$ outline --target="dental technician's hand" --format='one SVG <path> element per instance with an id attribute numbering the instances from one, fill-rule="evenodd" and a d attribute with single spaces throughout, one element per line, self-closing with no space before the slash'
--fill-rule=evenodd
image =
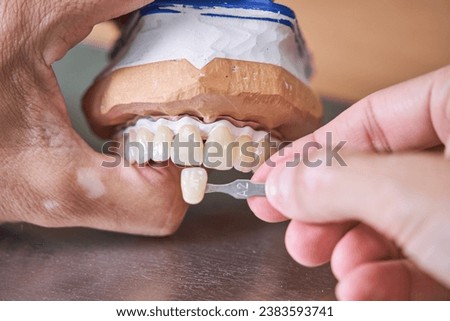
<path id="1" fill-rule="evenodd" d="M 182 200 L 179 184 L 179 170 L 174 167 L 159 170 L 147 168 L 139 170 L 122 166 L 107 168 L 101 166 L 104 160 L 111 161 L 108 157 L 97 154 L 87 146 L 71 127 L 64 100 L 51 66 L 56 61 L 64 56 L 68 50 L 87 36 L 94 25 L 100 22 L 120 16 L 147 4 L 150 0 L 59 0 L 44 0 L 36 1 L 17 0 L 13 1 L 0 1 L 0 199 L 0 222 L 28 222 L 47 227 L 79 226 L 146 235 L 164 235 L 172 233 L 182 220 L 187 207 Z"/>
<path id="2" fill-rule="evenodd" d="M 286 148 L 285 156 L 275 155 L 272 159 L 277 166 L 264 165 L 256 174 L 253 180 L 267 183 L 268 199 L 252 199 L 249 206 L 263 220 L 274 222 L 291 219 L 285 238 L 287 249 L 294 259 L 305 266 L 317 266 L 330 261 L 332 269 L 339 282 L 336 291 L 337 298 L 346 300 L 425 299 L 450 299 L 450 65 L 437 71 L 373 94 L 357 103 L 332 122 L 310 135 L 295 142 L 292 148 Z M 332 134 L 334 148 L 341 141 L 347 142 L 341 155 L 347 166 L 342 166 L 335 160 L 332 166 L 307 167 L 303 164 L 293 167 L 285 166 L 309 142 L 317 142 L 325 146 L 327 132 Z M 446 144 L 446 158 L 442 152 L 424 152 L 424 150 Z M 310 161 L 326 160 L 326 154 L 308 154 Z"/>

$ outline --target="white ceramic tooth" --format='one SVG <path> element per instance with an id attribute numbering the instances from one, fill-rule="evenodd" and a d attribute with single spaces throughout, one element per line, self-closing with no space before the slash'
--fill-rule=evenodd
<path id="1" fill-rule="evenodd" d="M 261 140 L 263 141 L 258 142 L 256 153 L 258 158 L 258 162 L 256 166 L 251 170 L 255 173 L 264 162 L 265 160 L 265 151 L 263 143 L 265 141 Z"/>
<path id="2" fill-rule="evenodd" d="M 260 166 L 264 164 L 264 163 L 271 155 L 271 148 L 269 139 L 267 137 L 258 142 L 257 154 L 259 159 L 258 163 L 252 170 L 255 172 Z"/>
<path id="3" fill-rule="evenodd" d="M 171 156 L 171 148 L 173 140 L 174 135 L 172 131 L 168 127 L 164 126 L 159 126 L 155 132 L 153 144 L 153 149 L 151 157 L 154 161 L 159 162 L 163 162 L 169 160 Z"/>
<path id="4" fill-rule="evenodd" d="M 144 127 L 141 127 L 137 129 L 136 140 L 140 145 L 141 143 L 143 153 L 139 152 L 138 163 L 141 164 L 148 162 L 150 160 L 151 156 L 154 137 L 155 135 L 148 129 Z"/>
<path id="5" fill-rule="evenodd" d="M 229 129 L 225 126 L 219 125 L 212 130 L 205 144 L 204 155 L 204 161 L 203 163 L 205 167 L 210 168 L 221 171 L 224 171 L 232 169 L 234 164 L 233 159 L 233 145 L 237 145 Z"/>
<path id="6" fill-rule="evenodd" d="M 252 171 L 252 170 L 256 164 L 255 158 L 257 154 L 257 147 L 255 142 L 252 142 L 252 138 L 247 135 L 243 135 L 238 138 L 237 141 L 239 145 L 234 149 L 235 153 L 234 160 L 234 168 L 239 171 L 244 173 L 248 173 Z"/>
<path id="7" fill-rule="evenodd" d="M 185 125 L 180 128 L 178 135 L 179 142 L 183 144 L 185 143 L 189 143 L 189 146 L 176 146 L 176 144 L 173 145 L 171 158 L 173 162 L 179 165 L 186 166 L 201 166 L 203 161 L 203 142 L 200 130 L 194 125 Z"/>
<path id="8" fill-rule="evenodd" d="M 181 186 L 183 198 L 186 203 L 194 205 L 198 204 L 202 201 L 204 197 L 208 179 L 207 171 L 204 168 L 194 167 L 184 169 L 181 174 Z"/>
<path id="9" fill-rule="evenodd" d="M 131 146 L 138 140 L 136 140 L 137 134 L 135 130 L 132 129 L 128 131 L 128 140 L 125 144 L 125 149 L 124 154 L 127 161 L 131 164 L 133 164 L 137 162 L 137 153 L 138 155 L 136 148 Z"/>

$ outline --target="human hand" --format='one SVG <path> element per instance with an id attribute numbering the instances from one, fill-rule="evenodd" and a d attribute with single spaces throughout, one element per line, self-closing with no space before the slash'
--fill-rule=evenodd
<path id="1" fill-rule="evenodd" d="M 330 261 L 332 269 L 339 282 L 336 291 L 337 298 L 345 300 L 395 300 L 450 299 L 450 161 L 441 154 L 419 151 L 446 144 L 447 148 L 446 154 L 450 159 L 450 65 L 437 71 L 378 92 L 357 103 L 333 121 L 310 135 L 295 142 L 292 147 L 286 149 L 285 156 L 276 155 L 271 158 L 278 166 L 272 167 L 266 163 L 255 175 L 253 181 L 266 182 L 268 192 L 267 199 L 255 198 L 248 202 L 257 216 L 266 221 L 275 222 L 291 219 L 285 240 L 288 251 L 295 260 L 306 266 L 317 266 Z M 332 133 L 334 142 L 346 141 L 344 159 L 348 166 L 344 167 L 334 162 L 332 166 L 308 167 L 302 164 L 295 167 L 289 167 L 285 164 L 309 142 L 317 142 L 325 146 L 327 132 Z M 325 160 L 323 153 L 310 157 Z"/>
<path id="2" fill-rule="evenodd" d="M 115 168 L 102 168 L 102 162 L 110 159 L 91 150 L 71 127 L 64 100 L 51 66 L 56 61 L 64 56 L 68 50 L 86 37 L 95 24 L 120 16 L 147 4 L 150 0 L 101 0 L 59 1 L 43 0 L 35 2 L 18 0 L 0 2 L 0 112 L 1 116 L 0 147 L 1 176 L 0 197 L 0 222 L 27 222 L 48 227 L 61 227 L 80 226 L 128 233 L 159 236 L 173 233 L 180 223 L 188 206 L 182 201 L 179 179 L 181 171 L 174 166 L 162 169 L 146 167 L 139 168 L 119 166 Z"/>

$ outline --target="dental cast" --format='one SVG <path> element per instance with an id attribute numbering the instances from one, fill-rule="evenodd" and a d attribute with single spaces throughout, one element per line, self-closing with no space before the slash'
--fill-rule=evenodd
<path id="1" fill-rule="evenodd" d="M 124 53 L 118 55 L 121 59 L 112 70 L 164 61 L 186 59 L 199 70 L 216 58 L 222 58 L 276 65 L 282 67 L 304 83 L 308 82 L 309 74 L 308 67 L 309 61 L 301 51 L 304 50 L 296 39 L 297 35 L 292 29 L 297 23 L 295 19 L 275 12 L 219 7 L 205 8 L 177 5 L 170 6 L 171 13 L 152 13 L 142 17 L 135 31 L 136 35 L 130 37 L 134 41 L 121 49 Z"/>

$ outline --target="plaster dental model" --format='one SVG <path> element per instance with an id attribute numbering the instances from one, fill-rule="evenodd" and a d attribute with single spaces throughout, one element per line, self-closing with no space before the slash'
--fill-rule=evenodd
<path id="1" fill-rule="evenodd" d="M 236 169 L 243 172 L 251 172 L 273 153 L 263 144 L 269 133 L 276 141 L 292 141 L 318 128 L 322 113 L 322 108 L 316 96 L 308 86 L 311 70 L 310 58 L 292 10 L 269 0 L 212 1 L 202 0 L 157 0 L 142 9 L 129 23 L 109 67 L 98 78 L 85 97 L 84 108 L 94 130 L 103 138 L 124 133 L 128 144 L 141 143 L 144 147 L 142 154 L 132 150 L 124 153 L 130 162 L 142 164 L 169 160 L 179 165 L 198 167 L 185 169 L 181 178 L 181 185 L 185 201 L 193 205 L 202 201 L 207 181 L 206 171 L 198 166 L 220 170 Z M 194 143 L 193 149 L 173 147 L 174 141 Z M 218 147 L 227 152 L 217 153 Z M 252 152 L 259 157 L 251 157 Z"/>

